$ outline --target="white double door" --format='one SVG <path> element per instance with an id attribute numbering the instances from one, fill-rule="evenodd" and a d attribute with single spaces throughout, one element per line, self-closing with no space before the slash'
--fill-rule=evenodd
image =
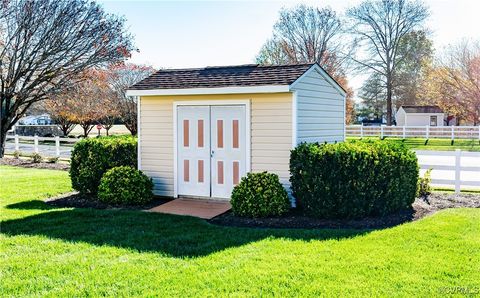
<path id="1" fill-rule="evenodd" d="M 232 189 L 246 172 L 246 134 L 245 105 L 232 106 L 217 106 L 177 106 L 177 179 L 178 195 L 211 197 L 220 198 L 230 198 Z"/>

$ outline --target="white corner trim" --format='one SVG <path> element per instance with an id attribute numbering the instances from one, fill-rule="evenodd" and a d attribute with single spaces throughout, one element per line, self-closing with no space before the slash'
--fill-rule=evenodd
<path id="1" fill-rule="evenodd" d="M 312 71 L 316 71 L 331 85 L 343 96 L 346 96 L 346 93 L 338 83 L 333 79 L 332 79 L 330 75 L 318 65 L 314 64 L 301 76 L 290 85 L 290 90 L 294 89 L 297 84 L 306 76 Z"/>
<path id="2" fill-rule="evenodd" d="M 276 93 L 289 92 L 290 90 L 289 85 L 269 85 L 265 86 L 234 87 L 208 88 L 199 88 L 177 89 L 163 89 L 141 90 L 127 90 L 126 92 L 127 96 L 148 96 L 171 95 L 190 95 L 213 94 L 235 94 L 258 93 Z"/>
<path id="3" fill-rule="evenodd" d="M 246 173 L 251 172 L 251 100 L 247 99 L 243 100 L 242 99 L 238 100 L 206 100 L 184 101 L 173 101 L 173 127 L 174 167 L 174 198 L 178 198 L 178 169 L 177 132 L 177 110 L 178 106 L 203 106 L 226 105 L 244 105 L 245 107 L 246 142 L 245 151 Z"/>
<path id="4" fill-rule="evenodd" d="M 292 150 L 293 148 L 294 150 L 298 143 L 297 135 L 298 119 L 298 106 L 297 108 L 298 95 L 297 91 L 293 91 L 292 98 Z"/>
<path id="5" fill-rule="evenodd" d="M 140 170 L 142 169 L 141 164 L 142 161 L 141 156 L 141 110 L 141 102 L 140 104 L 141 97 L 138 96 L 137 99 L 137 169 Z"/>
<path id="6" fill-rule="evenodd" d="M 177 105 L 174 101 L 173 106 L 173 147 L 174 163 L 173 167 L 174 181 L 174 198 L 178 198 L 178 181 L 177 177 L 178 173 L 178 159 L 177 155 L 178 151 L 177 146 Z"/>

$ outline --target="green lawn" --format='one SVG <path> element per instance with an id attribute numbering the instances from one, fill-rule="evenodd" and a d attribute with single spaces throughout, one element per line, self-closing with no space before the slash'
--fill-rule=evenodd
<path id="1" fill-rule="evenodd" d="M 40 200 L 70 190 L 67 172 L 27 169 L 2 166 L 0 170 L 1 225 L 0 244 L 0 296 L 266 296 L 426 296 L 439 295 L 457 288 L 480 292 L 480 209 L 445 210 L 422 220 L 388 229 L 373 231 L 338 230 L 286 230 L 233 228 L 213 226 L 200 219 L 132 211 L 77 209 L 51 209 Z"/>
<path id="2" fill-rule="evenodd" d="M 422 138 L 409 138 L 405 139 L 399 138 L 391 138 L 389 137 L 384 140 L 392 140 L 397 142 L 401 142 L 405 143 L 408 147 L 412 149 L 423 150 L 430 150 L 451 151 L 457 149 L 468 151 L 480 151 L 480 143 L 478 139 L 469 139 L 455 140 L 452 145 L 451 139 L 431 139 L 427 140 Z M 361 138 L 355 137 L 348 137 L 347 140 L 357 140 Z M 377 137 L 366 137 L 365 139 L 380 139 Z"/>

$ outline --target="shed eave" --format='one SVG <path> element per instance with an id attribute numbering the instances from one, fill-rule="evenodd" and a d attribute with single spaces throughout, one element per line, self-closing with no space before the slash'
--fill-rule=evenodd
<path id="1" fill-rule="evenodd" d="M 150 96 L 173 95 L 185 95 L 218 94 L 236 94 L 259 93 L 277 93 L 290 92 L 290 85 L 267 85 L 265 86 L 253 86 L 231 87 L 207 88 L 196 88 L 174 89 L 160 89 L 138 90 L 127 90 L 126 93 L 127 96 Z"/>

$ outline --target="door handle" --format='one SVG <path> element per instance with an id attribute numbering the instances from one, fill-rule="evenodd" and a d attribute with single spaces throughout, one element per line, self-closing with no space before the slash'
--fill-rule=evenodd
<path id="1" fill-rule="evenodd" d="M 213 157 L 214 153 L 215 153 L 213 149 L 211 152 L 211 157 Z"/>

